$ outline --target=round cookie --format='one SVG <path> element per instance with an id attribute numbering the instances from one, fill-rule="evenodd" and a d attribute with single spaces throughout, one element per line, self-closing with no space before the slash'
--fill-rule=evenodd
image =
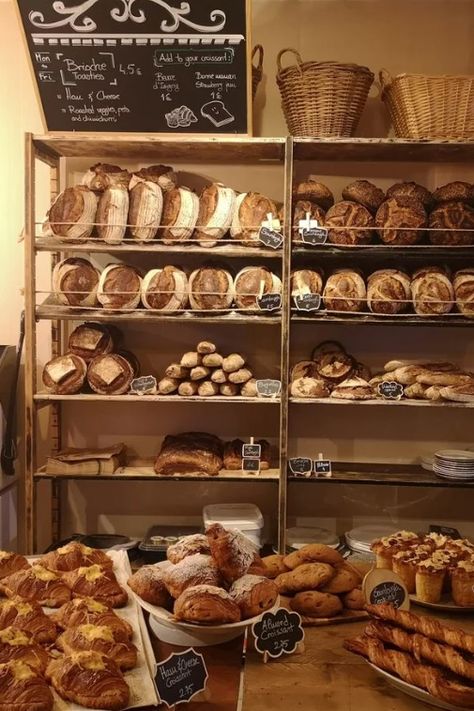
<path id="1" fill-rule="evenodd" d="M 305 563 L 319 562 L 331 565 L 339 565 L 343 563 L 343 558 L 339 552 L 329 546 L 322 544 L 315 543 L 309 544 L 290 554 L 284 558 L 285 565 L 292 570 Z"/>
<path id="2" fill-rule="evenodd" d="M 290 602 L 290 609 L 306 617 L 321 618 L 333 617 L 341 613 L 343 609 L 343 605 L 341 601 L 337 596 L 323 592 L 313 591 L 307 591 L 296 594 Z"/>
<path id="3" fill-rule="evenodd" d="M 281 574 L 290 571 L 284 563 L 284 555 L 273 554 L 275 555 L 270 555 L 263 558 L 262 559 L 266 574 L 268 578 L 273 579 Z"/>
<path id="4" fill-rule="evenodd" d="M 280 593 L 294 593 L 306 590 L 315 590 L 327 584 L 334 575 L 335 571 L 333 567 L 325 563 L 306 563 L 287 573 L 280 574 L 274 581 Z"/>
<path id="5" fill-rule="evenodd" d="M 342 600 L 344 607 L 348 609 L 353 610 L 359 611 L 364 610 L 365 606 L 365 598 L 361 588 L 355 588 L 351 591 L 350 591 L 343 595 Z"/>
<path id="6" fill-rule="evenodd" d="M 336 573 L 326 585 L 320 589 L 323 590 L 321 591 L 333 594 L 340 594 L 348 592 L 354 589 L 356 586 L 361 584 L 361 577 L 356 570 L 351 567 L 344 564 L 336 569 Z"/>
<path id="7" fill-rule="evenodd" d="M 356 180 L 348 185 L 342 192 L 342 196 L 344 200 L 356 202 L 362 205 L 372 213 L 376 213 L 381 204 L 385 200 L 385 196 L 384 192 L 372 183 L 366 180 Z"/>

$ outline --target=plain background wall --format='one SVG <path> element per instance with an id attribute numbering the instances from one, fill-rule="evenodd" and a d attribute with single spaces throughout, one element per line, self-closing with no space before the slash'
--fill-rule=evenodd
<path id="1" fill-rule="evenodd" d="M 275 82 L 276 54 L 283 47 L 297 47 L 304 59 L 352 61 L 367 65 L 376 73 L 383 66 L 393 73 L 405 71 L 436 72 L 474 72 L 474 2 L 467 0 L 254 0 L 254 42 L 265 44 L 265 76 L 256 101 L 256 130 L 264 135 L 285 135 L 286 129 Z M 22 301 L 23 271 L 23 248 L 17 241 L 23 225 L 23 132 L 42 132 L 40 116 L 12 0 L 0 0 L 0 148 L 1 152 L 0 193 L 1 236 L 0 241 L 0 342 L 16 342 Z M 253 486 L 210 484 L 194 485 L 70 484 L 64 530 L 116 529 L 139 536 L 161 514 L 199 515 L 201 503 L 213 500 L 253 500 L 261 506 L 270 522 L 276 506 L 276 488 L 269 485 Z M 318 438 L 310 424 L 296 422 L 294 447 L 304 447 L 314 440 L 331 453 L 380 459 L 391 441 L 401 459 L 411 459 L 419 441 L 427 451 L 440 441 L 469 444 L 472 418 L 470 411 L 460 411 L 433 418 L 420 409 L 410 418 L 390 412 L 381 423 L 376 415 L 355 424 L 353 408 L 327 413 L 328 436 Z M 445 520 L 470 521 L 469 498 L 460 493 L 445 494 L 431 490 L 342 487 L 321 484 L 313 488 L 293 484 L 290 491 L 290 511 L 293 515 L 312 516 L 343 531 L 350 523 L 376 514 L 394 519 L 436 516 Z M 334 165 L 319 166 L 320 172 L 337 193 L 347 178 L 357 175 L 376 178 L 379 183 L 411 175 L 422 180 L 431 166 L 347 166 L 345 176 L 336 179 Z M 374 85 L 359 128 L 359 136 L 386 135 L 388 128 L 386 115 Z M 378 331 L 358 329 L 344 334 L 348 346 L 373 359 Z M 429 330 L 419 334 L 406 350 L 423 348 L 427 354 L 444 352 L 444 340 Z M 463 335 L 455 334 L 446 349 L 465 363 L 472 362 L 473 355 Z M 430 170 L 430 180 L 438 184 L 458 175 L 469 179 L 470 172 L 445 165 L 437 171 Z M 295 334 L 295 359 L 314 346 L 312 335 L 302 329 Z M 382 357 L 398 344 L 398 332 L 391 331 L 377 356 Z M 158 428 L 154 438 L 148 416 L 146 449 L 152 451 L 164 426 Z M 43 361 L 49 353 L 46 324 L 41 325 L 40 357 Z M 236 166 L 232 180 L 245 188 L 246 174 Z M 46 203 L 46 171 L 42 171 L 39 185 L 41 201 Z M 41 496 L 46 523 L 40 542 L 47 543 L 47 496 Z M 48 258 L 42 254 L 40 274 L 44 284 Z M 170 425 L 183 415 L 169 412 L 164 423 Z M 40 431 L 47 447 L 47 422 L 42 421 Z M 170 353 L 180 338 L 170 333 Z M 278 178 L 268 178 L 269 189 L 276 190 Z M 258 184 L 263 176 L 252 178 Z M 85 438 L 86 429 L 77 434 Z M 308 166 L 300 166 L 302 175 Z M 94 424 L 95 411 L 89 417 Z M 210 416 L 217 420 L 218 411 Z"/>

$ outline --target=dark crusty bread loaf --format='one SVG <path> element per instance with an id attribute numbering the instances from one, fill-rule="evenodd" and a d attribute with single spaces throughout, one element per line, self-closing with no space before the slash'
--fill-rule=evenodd
<path id="1" fill-rule="evenodd" d="M 326 214 L 325 226 L 329 229 L 328 238 L 331 243 L 351 245 L 368 244 L 372 241 L 373 235 L 372 229 L 374 225 L 373 217 L 367 208 L 360 204 L 352 201 L 344 200 L 333 206 Z M 352 227 L 361 228 L 368 228 L 366 229 L 348 229 Z"/>
<path id="2" fill-rule="evenodd" d="M 218 475 L 223 466 L 223 445 L 220 439 L 210 434 L 190 432 L 177 435 L 168 435 L 165 439 L 155 462 L 155 472 L 160 475 L 186 474 L 201 473 L 213 476 Z"/>
<path id="3" fill-rule="evenodd" d="M 114 345 L 112 335 L 109 329 L 105 324 L 95 323 L 84 323 L 75 328 L 70 335 L 69 340 L 69 352 L 82 358 L 84 361 L 88 362 L 97 356 L 112 352 Z"/>
<path id="4" fill-rule="evenodd" d="M 366 180 L 358 180 L 351 183 L 343 190 L 342 195 L 344 200 L 357 202 L 367 208 L 371 213 L 375 214 L 385 198 L 384 192 L 374 184 Z"/>
<path id="5" fill-rule="evenodd" d="M 61 395 L 69 395 L 78 393 L 84 384 L 87 372 L 87 364 L 83 359 L 73 354 L 67 354 L 54 358 L 45 365 L 43 372 L 43 383 L 50 392 Z"/>
<path id="6" fill-rule="evenodd" d="M 436 204 L 447 202 L 460 201 L 465 202 L 473 206 L 474 206 L 474 196 L 473 185 L 467 182 L 461 181 L 453 181 L 437 189 L 433 194 L 433 199 Z"/>
<path id="7" fill-rule="evenodd" d="M 386 192 L 387 199 L 392 198 L 406 197 L 415 199 L 423 204 L 425 210 L 429 211 L 433 202 L 433 198 L 432 193 L 423 186 L 415 182 L 411 181 L 412 182 L 400 182 L 393 185 Z"/>
<path id="8" fill-rule="evenodd" d="M 429 233 L 431 244 L 456 245 L 470 245 L 474 244 L 474 208 L 470 207 L 466 202 L 459 201 L 442 203 L 431 212 L 429 223 L 430 228 L 434 230 Z"/>
<path id="9" fill-rule="evenodd" d="M 410 245 L 418 243 L 423 239 L 424 233 L 423 229 L 427 226 L 427 215 L 422 203 L 413 198 L 407 197 L 391 197 L 382 204 L 377 212 L 375 220 L 379 235 L 382 241 L 387 244 L 398 245 Z"/>
<path id="10" fill-rule="evenodd" d="M 331 191 L 327 186 L 320 182 L 313 176 L 309 176 L 306 180 L 298 183 L 293 192 L 295 200 L 301 200 L 313 202 L 321 207 L 325 212 L 334 205 L 334 197 Z"/>

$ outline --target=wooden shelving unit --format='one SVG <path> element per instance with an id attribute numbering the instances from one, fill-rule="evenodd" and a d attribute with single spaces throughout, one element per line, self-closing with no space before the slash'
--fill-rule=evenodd
<path id="1" fill-rule="evenodd" d="M 340 163 L 374 161 L 441 163 L 474 163 L 474 142 L 421 142 L 392 139 L 341 139 L 321 140 L 282 138 L 174 138 L 168 140 L 150 135 L 78 134 L 26 136 L 26 233 L 25 256 L 26 334 L 25 380 L 26 384 L 26 510 L 28 553 L 35 550 L 36 514 L 36 483 L 50 479 L 52 492 L 53 535 L 59 538 L 61 529 L 60 512 L 61 486 L 65 480 L 215 482 L 273 483 L 278 486 L 279 549 L 285 550 L 288 485 L 303 483 L 377 484 L 384 485 L 471 488 L 470 484 L 443 480 L 417 466 L 359 465 L 354 463 L 335 465 L 332 479 L 303 479 L 287 475 L 291 412 L 303 404 L 323 408 L 329 405 L 392 407 L 398 408 L 421 407 L 434 410 L 473 409 L 473 404 L 403 400 L 399 402 L 379 401 L 297 400 L 289 397 L 289 367 L 293 328 L 311 326 L 311 341 L 317 343 L 319 327 L 329 323 L 342 333 L 345 327 L 368 325 L 381 328 L 469 328 L 474 322 L 455 313 L 442 318 L 422 318 L 410 313 L 391 317 L 368 314 L 341 314 L 322 311 L 308 316 L 294 310 L 290 301 L 290 273 L 292 266 L 310 265 L 327 260 L 345 264 L 351 259 L 371 267 L 375 259 L 418 263 L 420 259 L 461 260 L 464 266 L 474 252 L 474 248 L 452 248 L 424 246 L 400 249 L 375 245 L 350 249 L 331 246 L 303 249 L 291 243 L 292 186 L 296 161 Z M 217 179 L 220 165 L 278 165 L 284 182 L 285 242 L 281 251 L 244 247 L 227 243 L 209 250 L 196 246 L 125 243 L 113 246 L 94 241 L 79 245 L 63 244 L 41 236 L 41 215 L 36 214 L 36 162 L 40 161 L 50 167 L 50 192 L 53 199 L 66 184 L 67 158 L 148 163 L 179 161 L 217 166 L 213 169 Z M 100 396 L 87 393 L 69 396 L 56 396 L 43 392 L 37 372 L 37 326 L 39 321 L 51 321 L 52 357 L 59 354 L 72 321 L 84 320 L 139 325 L 144 334 L 150 326 L 160 324 L 160 330 L 171 324 L 212 324 L 218 327 L 245 326 L 246 337 L 251 341 L 254 327 L 270 326 L 280 329 L 280 366 L 282 386 L 281 397 L 274 399 L 230 398 L 181 398 L 177 396 Z M 218 477 L 186 476 L 162 477 L 154 474 L 152 466 L 132 464 L 113 475 L 87 476 L 47 475 L 38 459 L 38 413 L 45 408 L 50 408 L 50 440 L 53 453 L 61 449 L 63 437 L 63 406 L 77 407 L 82 403 L 94 403 L 98 408 L 103 403 L 150 403 L 154 406 L 171 403 L 189 406 L 239 407 L 239 412 L 258 404 L 263 415 L 270 412 L 262 406 L 271 406 L 279 411 L 279 466 L 258 476 L 234 472 L 221 472 Z M 51 254 L 53 264 L 71 254 L 111 255 L 118 259 L 131 255 L 190 256 L 237 259 L 248 264 L 266 259 L 272 267 L 278 262 L 283 284 L 283 306 L 281 312 L 266 316 L 233 312 L 216 314 L 189 312 L 165 316 L 161 313 L 147 310 L 113 311 L 95 308 L 71 308 L 58 305 L 52 297 L 37 289 L 36 258 L 43 253 Z"/>

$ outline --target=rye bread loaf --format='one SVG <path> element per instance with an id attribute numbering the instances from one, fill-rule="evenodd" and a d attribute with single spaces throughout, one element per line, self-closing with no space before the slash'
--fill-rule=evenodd
<path id="1" fill-rule="evenodd" d="M 388 189 L 386 195 L 387 199 L 392 198 L 406 197 L 414 199 L 422 203 L 427 213 L 430 209 L 433 202 L 433 196 L 431 192 L 424 187 L 415 182 L 411 181 L 412 182 L 400 182 L 393 185 Z"/>
<path id="2" fill-rule="evenodd" d="M 155 462 L 155 471 L 158 475 L 171 476 L 175 474 L 189 474 L 200 473 L 212 476 L 218 475 L 223 466 L 223 444 L 219 438 L 209 434 L 192 432 L 175 435 L 168 435 L 165 439 Z"/>
<path id="3" fill-rule="evenodd" d="M 345 187 L 342 193 L 343 200 L 352 201 L 362 205 L 373 214 L 375 214 L 385 198 L 384 192 L 374 184 L 366 180 L 356 180 Z"/>
<path id="4" fill-rule="evenodd" d="M 325 211 L 329 210 L 334 204 L 334 196 L 330 189 L 325 185 L 317 180 L 315 176 L 310 175 L 307 179 L 297 184 L 293 192 L 293 196 L 296 201 L 300 200 L 309 201 L 318 205 Z"/>

